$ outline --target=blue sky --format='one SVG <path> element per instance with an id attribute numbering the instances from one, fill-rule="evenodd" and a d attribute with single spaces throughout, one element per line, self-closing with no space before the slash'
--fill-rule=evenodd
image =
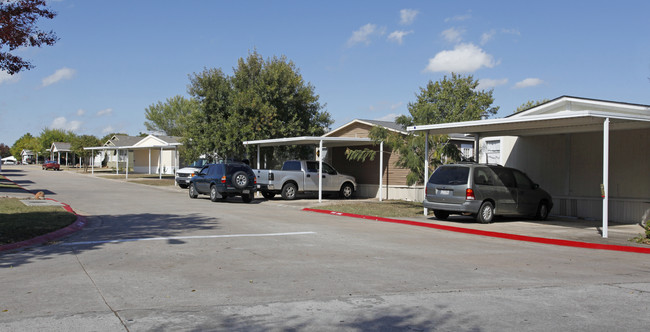
<path id="1" fill-rule="evenodd" d="M 318 1 L 108 1 L 60 0 L 49 4 L 59 15 L 52 20 L 39 21 L 39 26 L 54 30 L 60 38 L 55 46 L 20 50 L 16 53 L 30 60 L 36 67 L 13 76 L 0 72 L 0 143 L 11 145 L 27 131 L 37 136 L 44 127 L 59 128 L 101 137 L 110 132 L 122 132 L 134 135 L 144 131 L 144 110 L 148 106 L 176 95 L 187 96 L 188 75 L 209 68 L 220 68 L 230 75 L 238 59 L 255 50 L 264 57 L 285 55 L 296 64 L 305 80 L 311 83 L 335 121 L 333 129 L 355 118 L 391 120 L 398 114 L 408 114 L 407 105 L 429 80 L 437 81 L 452 71 L 472 75 L 481 82 L 481 88 L 493 88 L 499 118 L 506 116 L 528 100 L 551 99 L 565 95 L 650 105 L 650 2 L 646 1 Z"/>

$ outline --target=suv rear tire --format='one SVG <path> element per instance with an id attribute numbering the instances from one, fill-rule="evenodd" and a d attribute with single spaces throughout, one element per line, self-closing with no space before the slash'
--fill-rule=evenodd
<path id="1" fill-rule="evenodd" d="M 243 189 L 247 187 L 249 182 L 248 175 L 246 172 L 242 171 L 238 171 L 233 174 L 232 179 L 232 183 L 235 188 L 239 189 Z"/>
<path id="2" fill-rule="evenodd" d="M 217 189 L 215 185 L 212 185 L 210 188 L 210 198 L 212 202 L 217 202 L 219 199 L 219 195 L 217 191 Z"/>
<path id="3" fill-rule="evenodd" d="M 243 202 L 248 203 L 252 202 L 253 198 L 253 195 L 251 194 L 242 194 L 242 198 Z"/>

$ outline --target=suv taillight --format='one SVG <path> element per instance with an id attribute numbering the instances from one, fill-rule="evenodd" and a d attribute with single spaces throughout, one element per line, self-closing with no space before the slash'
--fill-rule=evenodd
<path id="1" fill-rule="evenodd" d="M 224 176 L 226 175 L 222 176 L 221 181 L 221 183 L 226 183 L 226 176 Z"/>
<path id="2" fill-rule="evenodd" d="M 466 200 L 475 200 L 475 197 L 473 189 L 468 189 L 470 188 L 466 189 Z"/>

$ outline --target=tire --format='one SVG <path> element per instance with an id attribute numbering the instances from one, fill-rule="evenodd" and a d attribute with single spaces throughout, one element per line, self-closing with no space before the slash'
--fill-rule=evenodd
<path id="1" fill-rule="evenodd" d="M 193 199 L 197 198 L 198 197 L 198 193 L 195 187 L 195 185 L 196 184 L 192 183 L 189 188 L 189 197 Z"/>
<path id="2" fill-rule="evenodd" d="M 540 202 L 536 215 L 536 219 L 539 220 L 545 220 L 548 218 L 549 212 L 548 203 L 546 202 Z"/>
<path id="3" fill-rule="evenodd" d="M 295 184 L 291 183 L 286 183 L 282 188 L 281 196 L 285 199 L 288 200 L 294 200 L 296 197 L 297 191 L 297 187 Z"/>
<path id="4" fill-rule="evenodd" d="M 435 218 L 439 219 L 440 220 L 446 220 L 449 216 L 450 213 L 448 211 L 440 210 L 433 210 L 433 211 Z"/>
<path id="5" fill-rule="evenodd" d="M 347 183 L 343 184 L 340 190 L 339 196 L 344 199 L 351 199 L 353 195 L 354 191 L 353 187 L 350 183 Z"/>
<path id="6" fill-rule="evenodd" d="M 275 195 L 276 194 L 271 192 L 265 191 L 263 191 L 262 194 L 263 197 L 267 199 L 272 199 Z"/>
<path id="7" fill-rule="evenodd" d="M 251 194 L 242 194 L 242 198 L 243 202 L 248 203 L 252 202 L 253 198 Z"/>
<path id="8" fill-rule="evenodd" d="M 481 206 L 478 213 L 476 217 L 476 220 L 480 222 L 485 224 L 490 223 L 494 220 L 494 207 L 492 203 L 488 202 L 484 202 Z"/>
<path id="9" fill-rule="evenodd" d="M 232 179 L 232 183 L 235 188 L 239 189 L 243 189 L 247 187 L 249 183 L 249 179 L 247 173 L 243 171 L 238 171 L 233 174 Z"/>
<path id="10" fill-rule="evenodd" d="M 212 202 L 217 202 L 219 199 L 219 195 L 217 191 L 217 189 L 215 185 L 212 185 L 210 188 L 210 198 Z"/>

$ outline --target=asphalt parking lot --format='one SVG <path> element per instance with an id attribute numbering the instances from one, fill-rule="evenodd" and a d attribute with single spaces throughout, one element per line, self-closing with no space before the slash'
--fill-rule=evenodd
<path id="1" fill-rule="evenodd" d="M 645 328 L 650 321 L 647 315 L 650 265 L 646 254 L 572 248 L 494 238 L 301 211 L 307 200 L 293 202 L 256 200 L 248 205 L 235 198 L 224 203 L 211 203 L 207 198 L 191 200 L 183 189 L 161 188 L 96 178 L 67 172 L 48 172 L 17 165 L 3 174 L 31 191 L 46 190 L 46 196 L 69 204 L 79 213 L 87 216 L 88 224 L 82 231 L 54 243 L 0 254 L 0 277 L 5 287 L 0 288 L 0 323 L 6 330 L 96 330 L 101 331 L 182 330 L 475 330 L 628 330 Z M 514 227 L 520 220 L 481 226 Z"/>

